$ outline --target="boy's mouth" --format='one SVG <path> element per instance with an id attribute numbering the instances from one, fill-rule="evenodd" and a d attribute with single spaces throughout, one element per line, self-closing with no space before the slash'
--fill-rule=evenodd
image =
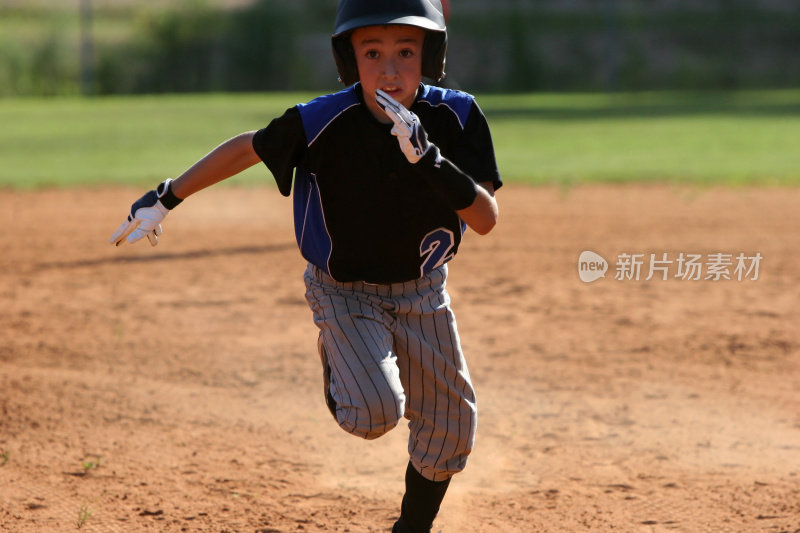
<path id="1" fill-rule="evenodd" d="M 402 92 L 402 89 L 398 87 L 393 86 L 389 86 L 387 87 L 382 87 L 381 90 L 382 90 L 388 94 L 393 97 L 398 94 Z"/>

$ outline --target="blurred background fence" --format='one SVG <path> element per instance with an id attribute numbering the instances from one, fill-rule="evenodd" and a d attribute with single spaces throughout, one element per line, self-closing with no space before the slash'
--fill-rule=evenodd
<path id="1" fill-rule="evenodd" d="M 800 0 L 451 0 L 448 64 L 449 82 L 474 92 L 559 91 L 611 91 L 620 90 L 778 88 L 800 86 Z M 330 46 L 336 0 L 0 0 L 0 96 L 287 90 L 332 90 L 338 87 Z"/>

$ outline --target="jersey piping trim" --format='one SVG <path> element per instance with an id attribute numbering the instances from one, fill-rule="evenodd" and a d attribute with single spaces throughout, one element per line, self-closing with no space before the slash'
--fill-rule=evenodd
<path id="1" fill-rule="evenodd" d="M 469 116 L 474 98 L 467 93 L 457 91 L 426 86 L 424 91 L 417 101 L 420 103 L 425 103 L 434 108 L 442 106 L 446 107 L 457 119 L 462 131 L 464 130 L 466 121 Z M 452 99 L 453 105 L 449 104 Z"/>
<path id="2" fill-rule="evenodd" d="M 336 93 L 320 97 L 315 99 L 308 103 L 297 105 L 307 136 L 313 133 L 313 137 L 308 141 L 307 146 L 310 147 L 328 127 L 332 123 L 340 116 L 352 107 L 360 105 L 361 103 L 355 93 L 355 86 Z"/>
<path id="3" fill-rule="evenodd" d="M 332 122 L 333 122 L 342 114 L 352 107 L 359 105 L 359 103 L 354 103 L 349 106 L 343 109 L 329 120 L 320 130 L 317 134 L 308 144 L 309 148 L 316 140 Z"/>
<path id="4" fill-rule="evenodd" d="M 319 200 L 319 208 L 324 228 L 330 244 L 329 250 L 325 262 L 327 274 L 336 281 L 332 275 L 330 267 L 330 261 L 333 249 L 333 243 L 331 235 L 328 229 L 321 196 L 321 192 L 317 183 L 317 178 L 316 174 L 310 173 L 309 174 L 313 180 L 313 187 L 316 189 Z M 305 238 L 305 232 L 308 222 L 308 218 L 310 211 L 310 206 L 314 194 L 309 194 L 305 206 L 303 220 L 303 225 L 300 236 L 299 247 L 302 251 Z"/>
<path id="5" fill-rule="evenodd" d="M 464 125 L 461 120 L 461 118 L 458 114 L 452 107 L 445 103 L 433 104 L 435 103 L 425 100 L 420 100 L 420 103 L 424 103 L 430 106 L 435 108 L 444 106 L 453 113 L 456 117 L 458 121 L 462 131 L 464 130 Z"/>

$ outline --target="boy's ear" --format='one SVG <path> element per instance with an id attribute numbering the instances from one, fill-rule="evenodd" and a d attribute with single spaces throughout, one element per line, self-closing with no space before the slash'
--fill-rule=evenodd
<path id="1" fill-rule="evenodd" d="M 332 43 L 333 53 L 340 79 L 347 87 L 359 81 L 359 77 L 355 53 L 350 38 L 350 33 L 337 36 Z"/>

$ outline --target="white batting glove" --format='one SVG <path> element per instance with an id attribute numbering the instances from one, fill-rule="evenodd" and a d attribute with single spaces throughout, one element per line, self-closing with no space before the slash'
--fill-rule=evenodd
<path id="1" fill-rule="evenodd" d="M 127 220 L 123 222 L 110 238 L 110 243 L 119 246 L 125 240 L 131 244 L 146 236 L 152 246 L 157 246 L 158 238 L 162 231 L 161 223 L 171 209 L 183 200 L 176 198 L 171 190 L 171 178 L 158 185 L 157 189 L 149 191 L 133 204 Z"/>
<path id="2" fill-rule="evenodd" d="M 376 94 L 376 101 L 386 114 L 394 123 L 391 133 L 397 137 L 401 149 L 410 163 L 416 164 L 434 145 L 428 141 L 427 135 L 417 115 L 409 110 L 384 91 L 377 89 Z"/>

